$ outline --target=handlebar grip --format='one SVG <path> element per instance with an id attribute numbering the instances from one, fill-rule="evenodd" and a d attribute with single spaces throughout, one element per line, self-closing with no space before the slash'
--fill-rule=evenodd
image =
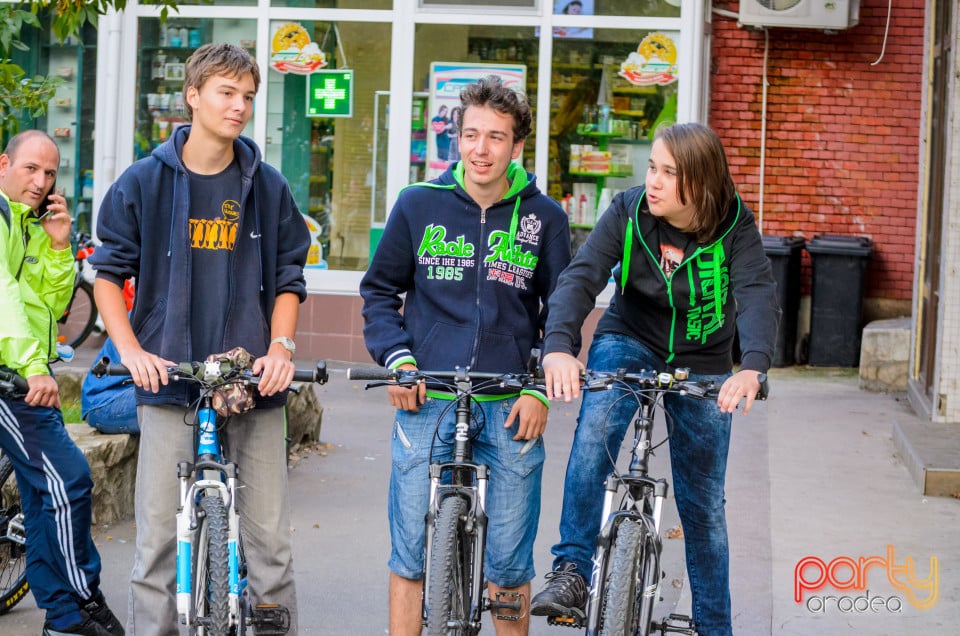
<path id="1" fill-rule="evenodd" d="M 91 371 L 96 377 L 101 378 L 105 375 L 114 376 L 127 376 L 131 375 L 129 370 L 124 365 L 118 364 L 111 364 L 109 357 L 103 357 L 92 367 Z"/>
<path id="2" fill-rule="evenodd" d="M 299 369 L 295 370 L 293 380 L 297 382 L 315 382 L 319 384 L 323 384 L 327 382 L 329 378 L 325 360 L 317 360 L 315 369 L 309 370 Z"/>
<path id="3" fill-rule="evenodd" d="M 22 376 L 18 374 L 12 374 L 10 380 L 16 390 L 25 394 L 29 392 L 29 385 L 26 379 Z"/>
<path id="4" fill-rule="evenodd" d="M 767 373 L 760 373 L 757 378 L 760 384 L 760 389 L 757 394 L 756 399 L 761 400 L 766 400 L 768 396 L 769 392 L 769 386 Z"/>
<path id="5" fill-rule="evenodd" d="M 396 379 L 396 371 L 380 367 L 361 367 L 357 368 L 347 368 L 347 379 L 352 380 L 383 381 Z"/>

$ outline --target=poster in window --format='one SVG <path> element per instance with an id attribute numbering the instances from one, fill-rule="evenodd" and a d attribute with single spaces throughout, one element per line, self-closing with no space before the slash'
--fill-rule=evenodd
<path id="1" fill-rule="evenodd" d="M 593 15 L 594 9 L 594 0 L 554 0 L 554 15 Z M 574 38 L 585 39 L 593 37 L 593 29 L 573 26 L 563 26 L 561 27 L 554 27 L 554 36 L 558 38 Z"/>
<path id="2" fill-rule="evenodd" d="M 518 64 L 463 63 L 453 62 L 432 62 L 430 72 L 427 138 L 427 179 L 433 179 L 442 174 L 450 164 L 460 160 L 459 147 L 460 92 L 468 85 L 487 75 L 497 75 L 506 86 L 524 94 L 526 83 L 526 66 Z"/>

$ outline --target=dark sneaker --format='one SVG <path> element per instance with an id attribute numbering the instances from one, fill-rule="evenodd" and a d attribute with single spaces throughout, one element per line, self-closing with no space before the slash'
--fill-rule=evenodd
<path id="1" fill-rule="evenodd" d="M 87 602 L 83 609 L 87 612 L 92 619 L 104 628 L 113 636 L 125 636 L 125 631 L 120 622 L 109 608 L 106 603 L 102 592 L 98 592 L 97 596 Z"/>
<path id="2" fill-rule="evenodd" d="M 560 567 L 545 575 L 546 582 L 545 587 L 533 597 L 530 607 L 530 614 L 541 616 L 565 616 L 574 615 L 583 616 L 587 599 L 587 586 L 584 578 L 577 570 L 577 566 L 572 563 L 563 563 Z"/>
<path id="3" fill-rule="evenodd" d="M 51 626 L 49 622 L 45 622 L 43 627 L 42 636 L 70 636 L 74 635 L 87 636 L 112 636 L 110 632 L 93 619 L 85 612 L 81 611 L 82 619 L 81 621 L 63 629 L 56 629 Z"/>

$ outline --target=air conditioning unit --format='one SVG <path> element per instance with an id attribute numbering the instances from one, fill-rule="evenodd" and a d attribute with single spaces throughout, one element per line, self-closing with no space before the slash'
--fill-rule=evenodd
<path id="1" fill-rule="evenodd" d="M 740 0 L 739 21 L 743 25 L 833 30 L 846 29 L 857 24 L 859 19 L 860 0 Z"/>

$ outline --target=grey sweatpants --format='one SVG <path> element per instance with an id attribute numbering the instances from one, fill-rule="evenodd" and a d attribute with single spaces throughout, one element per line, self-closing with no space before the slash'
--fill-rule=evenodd
<path id="1" fill-rule="evenodd" d="M 184 424 L 185 409 L 181 407 L 140 405 L 138 409 L 141 431 L 135 501 L 135 517 L 137 528 L 136 551 L 130 583 L 127 636 L 175 636 L 179 634 L 175 595 L 176 567 L 176 515 L 178 500 L 177 461 L 193 459 L 193 428 Z M 289 609 L 291 618 L 290 636 L 298 634 L 297 607 L 292 556 L 283 408 L 255 410 L 241 416 L 232 417 L 221 434 L 227 458 L 239 465 L 238 505 L 248 570 L 248 591 L 253 603 L 277 603 Z"/>

